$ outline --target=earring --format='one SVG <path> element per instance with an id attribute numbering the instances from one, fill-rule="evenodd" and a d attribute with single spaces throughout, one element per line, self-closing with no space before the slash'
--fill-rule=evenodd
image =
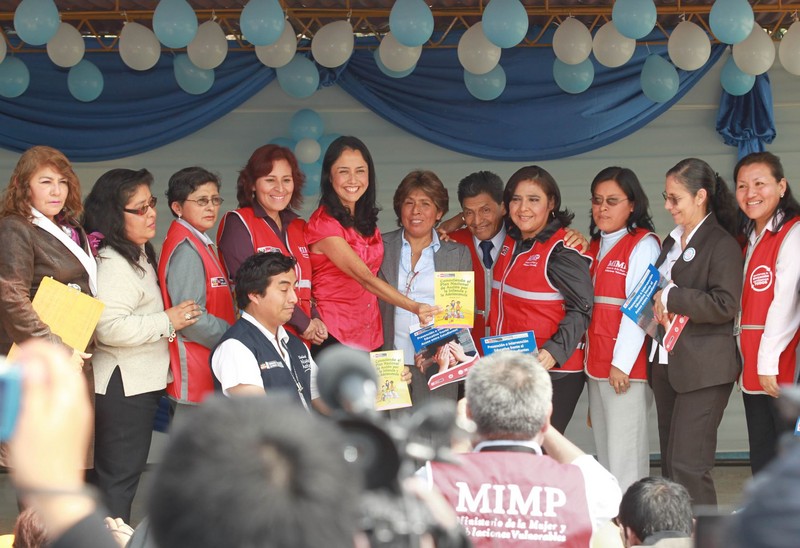
<path id="1" fill-rule="evenodd" d="M 780 196 L 781 200 L 784 196 L 784 193 L 781 193 Z"/>

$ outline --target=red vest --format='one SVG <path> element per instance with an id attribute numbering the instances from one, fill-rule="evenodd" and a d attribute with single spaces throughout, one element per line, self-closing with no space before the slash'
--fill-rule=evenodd
<path id="1" fill-rule="evenodd" d="M 515 242 L 510 236 L 506 237 L 494 267 L 491 301 L 490 320 L 492 335 L 498 335 L 533 330 L 539 349 L 555 334 L 561 321 L 565 316 L 564 298 L 548 279 L 546 270 L 553 248 L 562 241 L 566 233 L 563 227 L 544 243 L 536 241 L 530 249 L 512 258 Z M 584 367 L 584 350 L 577 347 L 568 360 L 552 372 L 582 372 Z"/>
<path id="2" fill-rule="evenodd" d="M 486 270 L 483 264 L 482 257 L 476 252 L 473 235 L 468 229 L 464 228 L 454 232 L 449 235 L 453 240 L 466 246 L 470 250 L 475 278 L 475 313 L 473 327 L 471 330 L 471 334 L 480 354 L 483 355 L 482 347 L 480 343 L 480 339 L 490 335 L 488 322 L 487 305 L 487 297 L 490 297 L 491 291 L 491 282 L 488 283 L 485 275 Z"/>
<path id="3" fill-rule="evenodd" d="M 740 345 L 744 363 L 741 382 L 742 390 L 747 393 L 766 394 L 762 389 L 758 379 L 758 353 L 768 312 L 774 298 L 775 278 L 775 268 L 780 247 L 790 229 L 795 223 L 800 222 L 800 217 L 795 217 L 785 223 L 778 233 L 766 230 L 754 250 L 745 268 L 745 272 L 741 304 Z M 794 384 L 796 376 L 796 349 L 800 335 L 799 329 L 789 344 L 779 357 L 779 372 L 777 378 L 778 384 Z"/>
<path id="4" fill-rule="evenodd" d="M 591 321 L 587 332 L 586 371 L 589 376 L 596 379 L 608 379 L 615 346 L 622 318 L 621 305 L 626 301 L 626 282 L 630 257 L 636 245 L 645 237 L 652 234 L 644 229 L 637 229 L 633 234 L 626 234 L 613 246 L 598 263 L 597 258 L 600 245 L 600 238 L 592 240 L 587 254 L 594 259 L 590 268 L 594 283 L 594 302 Z M 644 341 L 629 376 L 632 379 L 647 380 L 646 367 L 647 363 Z"/>
<path id="5" fill-rule="evenodd" d="M 170 227 L 162 248 L 159 264 L 158 277 L 165 308 L 173 307 L 167 288 L 167 270 L 172 254 L 179 244 L 187 240 L 195 249 L 201 258 L 206 276 L 206 312 L 231 324 L 236 320 L 233 302 L 225 273 L 215 253 L 190 230 L 175 220 Z M 173 381 L 167 385 L 167 394 L 178 402 L 200 403 L 206 395 L 214 390 L 213 376 L 209 363 L 210 349 L 200 344 L 186 340 L 179 332 L 174 340 L 169 343 L 170 365 Z"/>
<path id="6" fill-rule="evenodd" d="M 578 466 L 558 463 L 550 457 L 521 452 L 487 451 L 459 455 L 459 464 L 430 463 L 432 480 L 455 510 L 461 523 L 475 547 L 517 546 L 568 547 L 589 547 L 592 534 L 592 525 L 586 495 L 584 478 Z"/>
<path id="7" fill-rule="evenodd" d="M 292 221 L 286 228 L 286 242 L 282 241 L 265 220 L 256 216 L 252 207 L 245 207 L 226 213 L 221 219 L 217 234 L 218 244 L 228 215 L 234 214 L 239 216 L 249 233 L 253 245 L 254 253 L 277 252 L 292 256 L 296 259 L 295 271 L 297 278 L 297 285 L 296 292 L 298 299 L 297 305 L 307 316 L 311 317 L 311 264 L 304 234 L 305 221 L 299 218 Z M 295 329 L 286 324 L 286 330 L 300 337 Z"/>

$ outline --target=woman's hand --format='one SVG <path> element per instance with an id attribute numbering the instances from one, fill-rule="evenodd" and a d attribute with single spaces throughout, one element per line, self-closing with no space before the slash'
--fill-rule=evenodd
<path id="1" fill-rule="evenodd" d="M 186 300 L 166 310 L 165 311 L 174 329 L 178 331 L 197 322 L 201 314 L 200 307 L 192 300 Z"/>
<path id="2" fill-rule="evenodd" d="M 589 247 L 589 241 L 583 234 L 578 231 L 571 228 L 566 228 L 566 235 L 564 239 L 564 243 L 567 247 L 575 249 L 582 252 L 586 252 Z"/>
<path id="3" fill-rule="evenodd" d="M 73 350 L 69 360 L 76 370 L 81 371 L 84 365 L 85 360 L 91 358 L 92 354 L 84 352 L 81 352 L 77 350 Z"/>
<path id="4" fill-rule="evenodd" d="M 654 305 L 653 303 L 654 316 L 657 322 L 665 326 L 667 325 L 669 320 L 667 311 L 664 305 L 663 305 L 661 297 L 662 297 L 663 290 L 658 290 L 653 297 Z"/>
<path id="5" fill-rule="evenodd" d="M 780 389 L 777 383 L 777 376 L 773 375 L 758 375 L 759 382 L 763 390 L 769 395 L 774 398 L 778 398 L 780 394 Z"/>
<path id="6" fill-rule="evenodd" d="M 543 349 L 539 349 L 538 354 L 538 359 L 541 365 L 548 371 L 556 365 L 556 361 L 553 357 L 547 350 Z"/>
<path id="7" fill-rule="evenodd" d="M 423 327 L 430 324 L 434 321 L 434 317 L 442 311 L 442 308 L 438 306 L 422 303 L 418 303 L 418 307 L 416 313 L 420 322 L 420 326 Z"/>
<path id="8" fill-rule="evenodd" d="M 625 394 L 630 386 L 629 375 L 612 365 L 610 369 L 608 382 L 611 386 L 615 390 L 616 394 Z"/>
<path id="9" fill-rule="evenodd" d="M 409 385 L 412 383 L 412 373 L 410 367 L 406 365 L 404 365 L 403 369 L 402 369 L 400 377 L 402 382 L 404 382 Z"/>

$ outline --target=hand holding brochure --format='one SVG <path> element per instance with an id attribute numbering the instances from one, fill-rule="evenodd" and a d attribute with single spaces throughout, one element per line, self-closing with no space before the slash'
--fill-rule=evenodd
<path id="1" fill-rule="evenodd" d="M 631 295 L 621 307 L 622 312 L 633 321 L 637 323 L 642 329 L 668 351 L 673 349 L 683 329 L 689 320 L 688 316 L 674 314 L 668 325 L 664 327 L 655 318 L 653 298 L 656 293 L 668 283 L 655 266 L 650 265 Z"/>
<path id="2" fill-rule="evenodd" d="M 434 318 L 434 327 L 472 328 L 474 321 L 474 309 L 475 295 L 474 272 L 460 271 L 452 272 L 436 272 L 434 279 L 435 304 L 443 310 Z"/>
<path id="3" fill-rule="evenodd" d="M 404 366 L 403 350 L 391 350 L 393 351 L 370 352 L 370 360 L 376 369 L 378 376 L 378 387 L 375 405 L 375 409 L 379 411 L 408 407 L 412 405 L 407 383 L 402 380 L 402 373 Z"/>
<path id="4" fill-rule="evenodd" d="M 477 349 L 468 329 L 464 328 L 438 328 L 429 326 L 416 330 L 413 325 L 410 336 L 415 350 L 415 365 L 422 370 L 426 376 L 429 389 L 434 390 L 448 384 L 460 381 L 465 379 L 470 368 L 477 362 L 478 356 Z"/>

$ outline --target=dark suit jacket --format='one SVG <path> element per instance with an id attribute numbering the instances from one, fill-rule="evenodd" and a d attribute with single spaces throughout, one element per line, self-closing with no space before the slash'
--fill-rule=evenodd
<path id="1" fill-rule="evenodd" d="M 436 271 L 473 271 L 469 248 L 459 243 L 441 241 L 440 249 L 434 254 L 434 266 Z M 384 258 L 378 275 L 396 289 L 398 286 L 398 272 L 402 242 L 402 229 L 383 234 L 384 250 Z M 379 306 L 383 324 L 384 342 L 383 350 L 394 349 L 394 319 L 395 307 L 381 300 Z"/>
<path id="2" fill-rule="evenodd" d="M 735 239 L 720 226 L 713 214 L 704 221 L 672 268 L 672 280 L 677 286 L 669 291 L 667 307 L 670 312 L 688 316 L 689 320 L 669 358 L 667 368 L 670 383 L 676 392 L 681 393 L 736 381 L 741 368 L 734 336 L 734 320 L 740 306 L 743 274 L 743 258 L 741 248 Z M 672 237 L 667 237 L 655 266 L 662 264 L 675 241 Z M 687 260 L 687 252 L 694 248 L 694 256 Z"/>

